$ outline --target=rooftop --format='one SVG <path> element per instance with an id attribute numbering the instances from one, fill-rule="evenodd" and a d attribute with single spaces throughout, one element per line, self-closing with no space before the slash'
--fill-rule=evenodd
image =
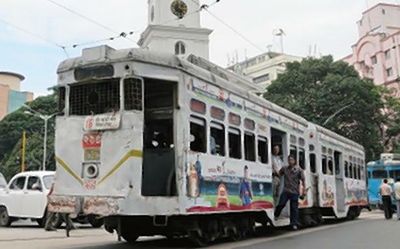
<path id="1" fill-rule="evenodd" d="M 11 76 L 15 77 L 21 80 L 22 81 L 26 78 L 22 75 L 17 73 L 6 71 L 0 71 L 0 75 L 4 75 Z"/>

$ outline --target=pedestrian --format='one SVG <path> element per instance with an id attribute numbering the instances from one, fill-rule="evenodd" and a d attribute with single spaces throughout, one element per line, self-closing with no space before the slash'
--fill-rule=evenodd
<path id="1" fill-rule="evenodd" d="M 396 181 L 396 183 L 394 185 L 394 195 L 396 202 L 397 215 L 397 219 L 400 220 L 400 179 L 399 177 Z"/>
<path id="2" fill-rule="evenodd" d="M 392 194 L 392 189 L 390 185 L 388 183 L 388 179 L 384 179 L 383 182 L 380 187 L 380 193 L 382 200 L 383 207 L 386 220 L 387 219 L 392 219 L 393 212 L 392 211 L 392 200 L 391 202 Z"/>
<path id="3" fill-rule="evenodd" d="M 305 185 L 305 180 L 304 171 L 297 165 L 297 161 L 293 155 L 290 155 L 288 158 L 289 165 L 281 168 L 279 172 L 279 176 L 284 176 L 283 189 L 282 193 L 280 196 L 279 203 L 275 210 L 275 219 L 277 219 L 280 215 L 287 202 L 290 200 L 290 225 L 293 230 L 298 230 L 299 212 L 298 204 L 299 200 L 301 194 L 302 197 L 306 188 Z M 302 187 L 300 191 L 300 184 L 302 184 Z"/>
<path id="4" fill-rule="evenodd" d="M 275 205 L 277 205 L 279 200 L 278 200 L 280 192 L 280 187 L 283 182 L 281 180 L 282 177 L 279 176 L 279 172 L 283 165 L 283 162 L 280 156 L 280 148 L 277 144 L 273 147 L 272 164 L 272 170 L 273 182 L 272 180 L 273 186 L 273 197 Z"/>
<path id="5" fill-rule="evenodd" d="M 46 231 L 56 231 L 57 229 L 58 228 L 54 227 L 55 222 L 56 224 L 55 219 L 61 219 L 61 225 L 64 221 L 66 225 L 66 229 L 68 232 L 67 234 L 69 235 L 69 230 L 76 229 L 71 218 L 70 218 L 69 214 L 62 213 L 58 213 L 50 212 L 48 211 L 46 219 L 45 228 Z"/>

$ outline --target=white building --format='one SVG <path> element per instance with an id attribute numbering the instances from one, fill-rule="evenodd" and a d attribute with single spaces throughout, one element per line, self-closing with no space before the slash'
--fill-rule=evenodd
<path id="1" fill-rule="evenodd" d="M 267 52 L 234 65 L 227 68 L 237 73 L 251 78 L 254 83 L 261 88 L 265 89 L 271 84 L 273 80 L 277 79 L 278 75 L 283 73 L 286 69 L 286 63 L 289 62 L 301 61 L 303 59 L 302 57 L 279 53 L 273 52 Z"/>
<path id="2" fill-rule="evenodd" d="M 208 60 L 209 58 L 209 36 L 213 30 L 201 28 L 200 19 L 200 5 L 199 0 L 148 0 L 149 9 L 148 26 L 142 34 L 141 38 L 138 43 L 141 48 L 161 52 L 170 52 L 179 55 L 188 55 L 193 54 Z"/>

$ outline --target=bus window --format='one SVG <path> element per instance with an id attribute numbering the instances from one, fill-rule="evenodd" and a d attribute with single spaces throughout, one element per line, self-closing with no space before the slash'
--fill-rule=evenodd
<path id="1" fill-rule="evenodd" d="M 334 170 L 333 167 L 333 158 L 331 157 L 329 157 L 328 162 L 328 170 L 327 174 L 329 175 L 333 175 Z"/>
<path id="2" fill-rule="evenodd" d="M 224 126 L 221 124 L 215 122 L 211 122 L 210 127 L 210 151 L 212 155 L 224 156 L 225 154 L 225 135 Z"/>
<path id="3" fill-rule="evenodd" d="M 381 179 L 387 178 L 388 177 L 387 172 L 386 170 L 373 170 L 372 173 L 372 178 Z"/>
<path id="4" fill-rule="evenodd" d="M 259 136 L 258 139 L 258 154 L 259 162 L 264 163 L 262 164 L 267 164 L 268 162 L 268 139 L 264 137 Z"/>
<path id="5" fill-rule="evenodd" d="M 310 170 L 312 173 L 316 173 L 316 155 L 313 153 L 309 155 L 310 159 L 309 158 L 310 162 Z"/>
<path id="6" fill-rule="evenodd" d="M 251 133 L 246 132 L 244 137 L 245 155 L 245 160 L 250 161 L 256 161 L 255 141 L 255 135 Z"/>
<path id="7" fill-rule="evenodd" d="M 300 167 L 304 170 L 305 170 L 305 164 L 306 166 L 305 157 L 305 150 L 303 148 L 299 148 L 299 162 L 298 162 Z"/>
<path id="8" fill-rule="evenodd" d="M 206 153 L 206 121 L 203 119 L 192 116 L 191 115 L 190 122 L 190 150 L 196 152 Z"/>
<path id="9" fill-rule="evenodd" d="M 323 174 L 327 174 L 327 159 L 325 155 L 323 155 L 322 158 L 322 170 Z"/>
<path id="10" fill-rule="evenodd" d="M 240 159 L 242 158 L 241 153 L 241 135 L 240 130 L 232 128 L 230 128 L 228 134 L 229 153 L 229 157 L 232 158 L 236 159 Z"/>
<path id="11" fill-rule="evenodd" d="M 348 161 L 345 161 L 345 177 L 348 178 L 349 178 L 349 166 Z"/>

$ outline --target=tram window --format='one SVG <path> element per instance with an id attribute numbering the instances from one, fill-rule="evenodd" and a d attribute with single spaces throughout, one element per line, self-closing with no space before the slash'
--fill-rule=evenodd
<path id="1" fill-rule="evenodd" d="M 353 165 L 350 161 L 349 166 L 349 178 L 353 178 Z"/>
<path id="2" fill-rule="evenodd" d="M 355 163 L 353 166 L 353 179 L 357 179 L 358 178 L 357 175 L 357 166 Z"/>
<path id="3" fill-rule="evenodd" d="M 190 125 L 190 149 L 191 151 L 205 153 L 206 151 L 206 121 L 203 119 L 192 116 L 191 118 Z"/>
<path id="4" fill-rule="evenodd" d="M 246 118 L 244 121 L 244 127 L 247 129 L 252 131 L 255 130 L 255 122 L 252 120 Z"/>
<path id="5" fill-rule="evenodd" d="M 297 139 L 296 136 L 292 135 L 290 135 L 290 143 L 295 144 L 297 143 Z"/>
<path id="6" fill-rule="evenodd" d="M 212 155 L 224 156 L 225 154 L 225 135 L 224 126 L 221 124 L 215 122 L 211 122 L 210 127 L 210 151 Z"/>
<path id="7" fill-rule="evenodd" d="M 372 178 L 379 179 L 383 179 L 388 177 L 387 172 L 386 170 L 373 170 L 372 174 Z"/>
<path id="8" fill-rule="evenodd" d="M 327 149 L 325 148 L 327 147 L 322 147 L 322 153 L 325 154 L 326 154 Z"/>
<path id="9" fill-rule="evenodd" d="M 372 176 L 370 171 L 368 171 L 368 178 L 372 178 L 370 177 Z"/>
<path id="10" fill-rule="evenodd" d="M 332 157 L 329 157 L 328 162 L 328 170 L 327 174 L 329 175 L 333 175 L 334 170 L 333 167 L 333 161 Z"/>
<path id="11" fill-rule="evenodd" d="M 359 165 L 357 165 L 357 179 L 361 180 L 361 166 Z"/>
<path id="12" fill-rule="evenodd" d="M 298 159 L 299 163 L 298 161 L 300 167 L 304 170 L 305 170 L 306 161 L 305 160 L 305 150 L 303 148 L 299 148 L 299 161 Z"/>
<path id="13" fill-rule="evenodd" d="M 142 84 L 141 80 L 132 78 L 130 78 L 124 80 L 124 104 L 125 110 L 142 110 Z"/>
<path id="14" fill-rule="evenodd" d="M 315 146 L 313 145 L 309 145 L 309 149 L 310 151 L 314 151 L 315 150 Z"/>
<path id="15" fill-rule="evenodd" d="M 349 166 L 348 161 L 345 161 L 345 177 L 348 178 L 349 176 Z"/>
<path id="16" fill-rule="evenodd" d="M 395 180 L 396 181 L 399 177 L 400 179 L 400 170 L 389 170 L 389 177 Z"/>
<path id="17" fill-rule="evenodd" d="M 312 173 L 316 173 L 316 155 L 313 153 L 312 153 L 308 156 L 310 157 L 309 161 L 310 159 L 310 170 Z"/>
<path id="18" fill-rule="evenodd" d="M 229 123 L 233 125 L 240 126 L 241 122 L 241 117 L 238 115 L 233 113 L 229 113 Z"/>
<path id="19" fill-rule="evenodd" d="M 200 101 L 195 99 L 191 99 L 190 107 L 192 111 L 200 114 L 205 114 L 206 112 L 206 104 Z"/>
<path id="20" fill-rule="evenodd" d="M 323 174 L 324 174 L 326 175 L 328 171 L 327 168 L 327 159 L 325 155 L 323 155 L 322 158 L 322 170 Z"/>
<path id="21" fill-rule="evenodd" d="M 295 157 L 296 161 L 298 159 L 297 154 L 297 147 L 293 145 L 291 145 L 290 148 L 290 155 Z"/>
<path id="22" fill-rule="evenodd" d="M 221 121 L 224 121 L 225 117 L 225 113 L 224 110 L 221 109 L 213 106 L 212 108 L 211 106 L 211 112 L 210 110 L 211 117 L 212 117 Z"/>
<path id="23" fill-rule="evenodd" d="M 242 158 L 241 153 L 241 135 L 240 130 L 236 129 L 230 128 L 228 134 L 229 153 L 229 157 L 232 158 L 236 159 L 240 159 Z"/>
<path id="24" fill-rule="evenodd" d="M 303 138 L 299 138 L 299 145 L 302 147 L 306 146 L 305 145 L 305 140 Z"/>
<path id="25" fill-rule="evenodd" d="M 256 161 L 255 141 L 255 135 L 251 133 L 246 132 L 244 137 L 245 155 L 245 160 L 250 161 Z"/>
<path id="26" fill-rule="evenodd" d="M 268 162 L 268 139 L 264 137 L 259 136 L 258 139 L 258 157 L 260 162 L 264 164 L 267 164 Z"/>

